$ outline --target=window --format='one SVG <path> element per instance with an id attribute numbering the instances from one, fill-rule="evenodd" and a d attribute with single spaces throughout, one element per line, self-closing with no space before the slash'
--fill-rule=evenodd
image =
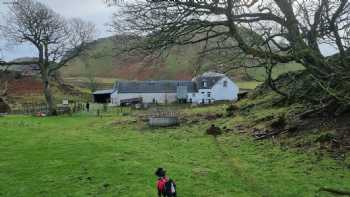
<path id="1" fill-rule="evenodd" d="M 225 81 L 224 80 L 223 87 L 227 87 L 228 83 L 229 82 Z"/>
<path id="2" fill-rule="evenodd" d="M 211 92 L 207 92 L 207 97 L 210 98 L 211 96 Z"/>
<path id="3" fill-rule="evenodd" d="M 201 94 L 205 94 L 205 92 L 201 92 Z"/>
<path id="4" fill-rule="evenodd" d="M 203 81 L 203 87 L 206 88 L 207 88 L 207 82 L 205 81 Z"/>

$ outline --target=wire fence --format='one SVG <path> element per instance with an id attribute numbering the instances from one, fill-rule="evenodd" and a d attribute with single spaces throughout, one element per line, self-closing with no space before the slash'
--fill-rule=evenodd
<path id="1" fill-rule="evenodd" d="M 87 115 L 101 117 L 111 116 L 120 115 L 130 115 L 128 114 L 132 113 L 133 109 L 132 107 L 125 107 L 113 106 L 106 104 L 92 104 L 88 107 L 90 108 L 86 108 L 81 112 Z"/>
<path id="2" fill-rule="evenodd" d="M 22 104 L 22 105 L 12 109 L 6 114 L 19 115 L 27 115 L 44 114 L 48 114 L 49 110 L 47 104 L 27 103 L 26 104 Z M 57 105 L 56 107 L 56 111 L 58 115 L 65 114 L 70 114 L 80 112 L 84 110 L 84 105 L 81 103 L 73 103 L 75 104 L 67 105 Z"/>
<path id="3" fill-rule="evenodd" d="M 123 107 L 111 106 L 107 104 L 97 104 L 93 103 L 89 104 L 81 102 L 72 103 L 67 105 L 60 104 L 56 106 L 56 110 L 58 115 L 70 114 L 71 115 L 77 113 L 84 113 L 85 115 L 98 116 L 107 116 L 123 114 L 128 114 L 132 111 L 132 107 Z M 11 111 L 5 114 L 12 115 L 26 115 L 47 114 L 49 112 L 47 104 L 30 103 L 26 103 L 11 109 Z"/>
<path id="4" fill-rule="evenodd" d="M 103 104 L 80 102 L 72 102 L 66 105 L 60 104 L 56 106 L 57 115 L 63 115 L 67 114 L 70 115 L 77 114 L 89 116 L 94 116 L 101 117 L 121 115 L 130 115 L 134 111 L 138 111 L 138 115 L 149 117 L 178 117 L 181 115 L 178 111 L 176 106 L 168 107 L 170 106 L 150 106 L 147 108 L 138 108 L 134 106 L 121 107 L 119 106 L 114 106 L 107 104 Z M 12 115 L 43 115 L 48 114 L 48 107 L 46 103 L 26 103 L 14 108 L 12 108 L 10 112 L 5 114 Z"/>

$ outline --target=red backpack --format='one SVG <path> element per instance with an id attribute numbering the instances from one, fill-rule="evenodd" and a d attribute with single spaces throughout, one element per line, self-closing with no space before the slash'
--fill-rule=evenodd
<path id="1" fill-rule="evenodd" d="M 161 177 L 163 178 L 159 178 L 157 182 L 157 187 L 158 191 L 162 193 L 165 192 L 165 186 L 168 181 L 168 177 Z"/>

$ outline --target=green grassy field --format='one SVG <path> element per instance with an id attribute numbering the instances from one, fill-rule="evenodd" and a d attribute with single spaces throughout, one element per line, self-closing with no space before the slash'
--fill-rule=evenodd
<path id="1" fill-rule="evenodd" d="M 338 163 L 331 159 L 325 158 L 318 162 L 313 155 L 282 150 L 268 141 L 257 143 L 248 136 L 231 133 L 227 133 L 221 136 L 216 140 L 212 137 L 204 134 L 209 125 L 213 123 L 223 126 L 232 127 L 242 121 L 242 117 L 219 119 L 211 122 L 206 121 L 195 124 L 185 124 L 176 128 L 152 129 L 140 122 L 135 122 L 138 111 L 134 112 L 128 115 L 117 114 L 100 118 L 87 114 L 78 114 L 71 117 L 55 117 L 41 118 L 18 116 L 0 117 L 0 196 L 102 196 L 149 197 L 156 196 L 154 171 L 158 167 L 163 167 L 167 169 L 168 175 L 177 181 L 179 197 L 221 197 L 244 196 L 250 197 L 259 196 L 327 196 L 327 194 L 316 192 L 320 187 L 325 186 L 343 189 L 350 189 L 350 169 L 343 164 Z M 183 114 L 194 116 L 220 110 L 224 105 L 183 110 Z"/>
<path id="2" fill-rule="evenodd" d="M 256 88 L 257 86 L 261 84 L 261 82 L 253 81 L 237 81 L 236 83 L 240 89 L 245 89 L 252 90 Z"/>
<path id="3" fill-rule="evenodd" d="M 289 72 L 302 70 L 305 69 L 301 64 L 290 62 L 292 63 L 280 64 L 274 67 L 272 73 L 272 77 L 275 79 L 282 74 Z M 249 75 L 250 76 L 256 80 L 260 81 L 264 81 L 266 78 L 266 72 L 265 68 L 261 67 L 262 68 L 253 68 L 247 69 L 247 72 Z"/>

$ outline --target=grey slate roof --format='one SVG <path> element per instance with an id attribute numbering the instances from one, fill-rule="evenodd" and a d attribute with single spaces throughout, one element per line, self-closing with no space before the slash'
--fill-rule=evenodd
<path id="1" fill-rule="evenodd" d="M 177 87 L 180 86 L 187 86 L 188 93 L 189 92 L 196 92 L 196 88 L 195 85 L 196 84 L 191 81 L 186 81 L 166 80 L 162 80 L 158 81 L 121 81 L 117 82 L 116 87 L 115 87 L 119 94 L 120 93 L 176 93 L 177 91 Z"/>
<path id="2" fill-rule="evenodd" d="M 199 89 L 210 89 L 219 81 L 224 77 L 222 76 L 202 76 L 195 78 L 196 87 Z M 206 82 L 206 87 L 204 86 L 204 82 Z"/>

